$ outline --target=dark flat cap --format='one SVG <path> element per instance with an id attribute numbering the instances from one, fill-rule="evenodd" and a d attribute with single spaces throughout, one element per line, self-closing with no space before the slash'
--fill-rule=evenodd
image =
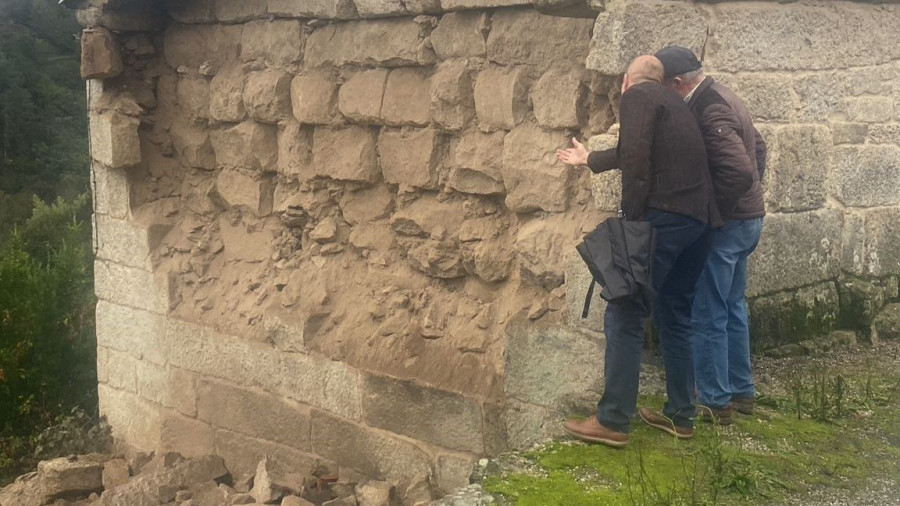
<path id="1" fill-rule="evenodd" d="M 658 51 L 655 55 L 661 62 L 664 68 L 664 76 L 666 79 L 699 69 L 701 68 L 701 64 L 693 52 L 686 48 L 679 46 L 669 46 Z"/>

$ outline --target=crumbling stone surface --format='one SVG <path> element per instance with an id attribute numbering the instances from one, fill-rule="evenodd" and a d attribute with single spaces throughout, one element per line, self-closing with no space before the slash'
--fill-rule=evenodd
<path id="1" fill-rule="evenodd" d="M 282 0 L 169 2 L 155 3 L 172 18 L 132 19 L 113 2 L 82 17 L 114 31 L 112 50 L 121 52 L 123 73 L 90 81 L 89 96 L 97 229 L 98 369 L 100 405 L 119 440 L 141 451 L 176 450 L 191 458 L 217 452 L 232 474 L 231 488 L 205 476 L 185 488 L 138 480 L 180 464 L 161 458 L 105 493 L 110 500 L 125 489 L 180 501 L 249 503 L 259 462 L 266 457 L 303 476 L 301 488 L 281 487 L 284 504 L 365 504 L 367 489 L 381 501 L 416 504 L 463 485 L 476 457 L 524 446 L 560 431 L 547 421 L 592 405 L 601 373 L 603 301 L 582 321 L 579 311 L 591 276 L 573 250 L 580 238 L 620 205 L 620 172 L 597 175 L 556 162 L 555 151 L 576 136 L 597 150 L 616 147 L 620 73 L 632 57 L 674 43 L 701 51 L 706 69 L 744 98 L 769 147 L 764 235 L 749 264 L 755 347 L 779 346 L 788 338 L 812 339 L 852 320 L 860 337 L 891 335 L 883 314 L 898 298 L 897 163 L 898 75 L 893 46 L 880 39 L 898 12 L 893 6 L 856 3 L 844 5 L 609 1 L 589 20 L 587 9 L 555 10 L 567 2 L 519 0 Z M 840 18 L 879 34 L 864 47 L 834 23 Z M 366 488 L 366 477 L 385 481 Z"/>

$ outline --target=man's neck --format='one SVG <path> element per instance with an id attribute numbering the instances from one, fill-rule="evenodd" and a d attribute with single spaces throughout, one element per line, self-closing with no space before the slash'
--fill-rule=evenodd
<path id="1" fill-rule="evenodd" d="M 693 86 L 691 90 L 683 99 L 686 103 L 690 101 L 696 91 L 703 82 L 706 76 L 702 75 L 698 77 L 697 82 Z"/>

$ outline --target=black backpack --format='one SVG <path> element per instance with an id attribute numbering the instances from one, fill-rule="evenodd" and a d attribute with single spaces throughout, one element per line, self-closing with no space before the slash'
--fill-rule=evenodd
<path id="1" fill-rule="evenodd" d="M 586 295 L 582 318 L 587 318 L 595 284 L 599 284 L 602 288 L 601 297 L 613 303 L 635 298 L 642 303 L 648 313 L 652 307 L 653 291 L 651 269 L 655 237 L 655 232 L 651 224 L 645 221 L 629 221 L 623 218 L 612 217 L 602 223 L 586 236 L 576 248 L 592 274 L 593 280 Z"/>

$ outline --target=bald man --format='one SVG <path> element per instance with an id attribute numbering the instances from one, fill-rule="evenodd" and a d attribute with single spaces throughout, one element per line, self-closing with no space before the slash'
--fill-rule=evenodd
<path id="1" fill-rule="evenodd" d="M 663 66 L 654 56 L 639 56 L 630 64 L 623 80 L 620 110 L 620 129 L 618 146 L 610 150 L 590 153 L 574 138 L 572 148 L 558 151 L 557 157 L 572 166 L 587 166 L 595 173 L 616 169 L 622 171 L 622 194 L 621 211 L 628 220 L 650 221 L 656 235 L 651 273 L 655 292 L 652 315 L 657 326 L 665 366 L 668 398 L 662 414 L 642 407 L 639 414 L 646 423 L 681 439 L 692 438 L 695 408 L 692 403 L 693 367 L 691 356 L 691 309 L 695 283 L 703 268 L 708 246 L 708 225 L 712 210 L 710 178 L 703 136 L 692 112 L 676 94 L 662 85 Z M 595 416 L 584 421 L 568 420 L 564 429 L 578 439 L 619 447 L 627 445 L 631 421 L 636 409 L 644 324 L 650 313 L 638 299 L 608 304 L 605 316 L 606 352 L 605 357 L 605 388 Z"/>

